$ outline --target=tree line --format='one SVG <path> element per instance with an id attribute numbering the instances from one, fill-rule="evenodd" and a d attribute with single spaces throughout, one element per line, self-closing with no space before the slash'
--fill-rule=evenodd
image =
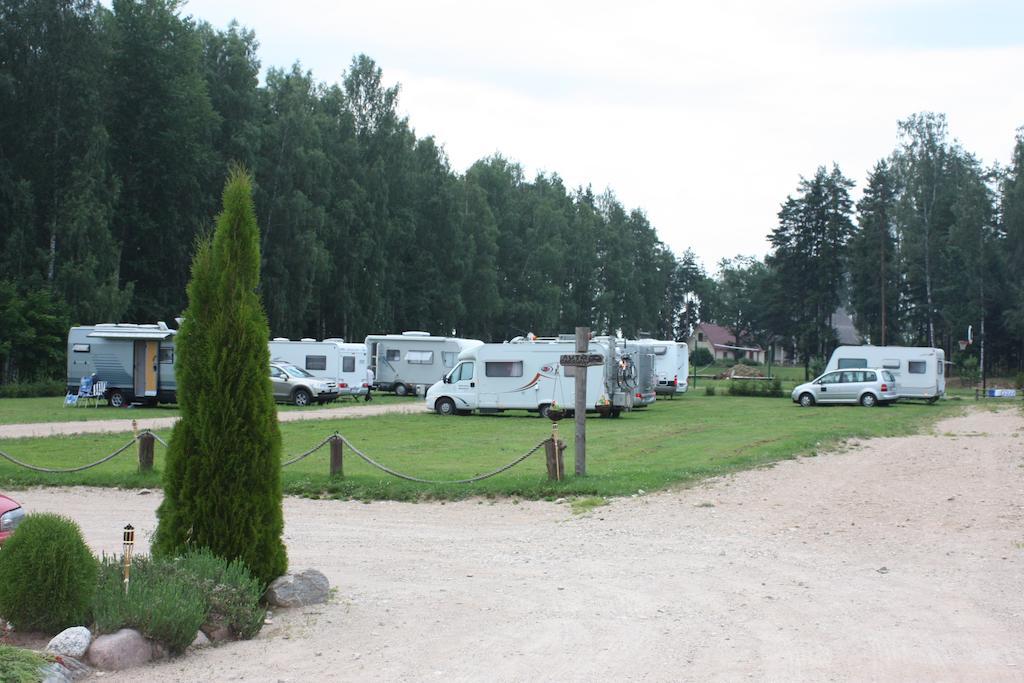
<path id="1" fill-rule="evenodd" d="M 898 123 L 898 146 L 868 172 L 862 198 L 855 203 L 850 195 L 855 183 L 836 168 L 819 167 L 811 178 L 801 178 L 795 193 L 784 200 L 769 239 L 773 249 L 764 260 L 739 257 L 722 262 L 718 278 L 719 314 L 742 341 L 785 347 L 804 362 L 825 357 L 837 343 L 832 319 L 840 305 L 848 309 L 863 340 L 876 344 L 919 345 L 945 348 L 948 358 L 976 357 L 985 341 L 986 367 L 1009 371 L 1021 370 L 1024 357 L 1024 128 L 1017 134 L 1009 167 L 986 167 L 949 134 L 944 114 L 919 113 Z M 961 354 L 958 342 L 972 337 L 973 345 Z"/>
<path id="2" fill-rule="evenodd" d="M 497 341 L 528 332 L 553 333 L 586 323 L 597 331 L 683 339 L 699 320 L 720 322 L 753 341 L 780 340 L 808 358 L 829 346 L 828 316 L 845 301 L 872 342 L 884 328 L 891 342 L 944 344 L 966 320 L 984 321 L 997 363 L 1020 363 L 1024 321 L 1020 290 L 1022 192 L 1020 139 L 1011 169 L 987 169 L 948 138 L 941 116 L 911 118 L 898 150 L 871 173 L 864 201 L 853 207 L 850 182 L 836 169 L 821 169 L 783 204 L 768 259 L 730 259 L 711 276 L 692 250 L 676 255 L 664 244 L 642 210 L 625 208 L 612 192 L 567 187 L 555 172 L 528 177 L 518 163 L 495 154 L 461 171 L 452 169 L 439 142 L 417 132 L 398 112 L 399 87 L 387 87 L 374 60 L 359 54 L 336 83 L 321 82 L 299 65 L 268 69 L 261 85 L 256 34 L 234 23 L 222 30 L 184 14 L 177 0 L 113 0 L 109 8 L 88 0 L 0 0 L 0 383 L 62 377 L 66 329 L 72 324 L 170 321 L 181 314 L 194 245 L 211 231 L 224 178 L 234 162 L 250 171 L 261 239 L 260 292 L 273 336 L 362 338 L 370 333 L 417 329 Z"/>

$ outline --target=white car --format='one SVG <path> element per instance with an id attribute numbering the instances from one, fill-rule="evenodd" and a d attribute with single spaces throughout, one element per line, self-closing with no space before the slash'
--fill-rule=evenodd
<path id="1" fill-rule="evenodd" d="M 880 368 L 850 368 L 827 372 L 810 382 L 799 385 L 793 390 L 791 397 L 793 401 L 803 407 L 809 407 L 819 403 L 825 404 L 838 403 L 858 404 L 868 407 L 895 402 L 898 398 L 895 377 L 890 371 Z"/>

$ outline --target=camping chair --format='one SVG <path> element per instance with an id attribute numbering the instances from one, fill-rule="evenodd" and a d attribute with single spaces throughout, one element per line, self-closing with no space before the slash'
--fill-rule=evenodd
<path id="1" fill-rule="evenodd" d="M 80 379 L 80 382 L 77 395 L 71 404 L 76 406 L 80 403 L 84 404 L 90 397 L 92 391 L 93 381 L 92 376 L 85 376 Z"/>
<path id="2" fill-rule="evenodd" d="M 100 400 L 104 398 L 107 386 L 107 381 L 96 381 L 93 385 L 92 390 L 88 398 L 94 401 L 94 407 L 98 407 Z"/>

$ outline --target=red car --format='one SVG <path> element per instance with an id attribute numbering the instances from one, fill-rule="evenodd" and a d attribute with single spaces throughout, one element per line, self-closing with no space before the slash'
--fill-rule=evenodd
<path id="1" fill-rule="evenodd" d="M 18 503 L 12 499 L 0 493 L 0 544 L 1 546 L 21 522 L 25 515 L 24 511 Z"/>

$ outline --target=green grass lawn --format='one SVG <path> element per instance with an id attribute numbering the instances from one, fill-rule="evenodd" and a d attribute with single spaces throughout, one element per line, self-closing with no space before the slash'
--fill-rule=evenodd
<path id="1" fill-rule="evenodd" d="M 846 439 L 909 434 L 929 428 L 935 419 L 957 413 L 960 404 L 904 404 L 868 409 L 857 406 L 799 408 L 788 399 L 744 398 L 693 393 L 612 419 L 587 419 L 588 477 L 555 482 L 547 481 L 542 451 L 506 473 L 473 485 L 417 484 L 396 479 L 370 467 L 345 449 L 345 479 L 330 479 L 328 448 L 284 470 L 284 491 L 292 494 L 364 499 L 455 499 L 474 495 L 537 498 L 564 496 L 622 496 L 642 489 L 650 491 L 797 456 L 821 452 Z M 508 463 L 550 435 L 550 423 L 532 415 L 514 412 L 495 416 L 440 417 L 432 414 L 379 416 L 374 418 L 282 423 L 285 459 L 309 448 L 337 429 L 366 454 L 391 468 L 422 478 L 446 480 L 472 477 Z M 130 433 L 0 441 L 0 449 L 33 464 L 55 467 L 75 466 L 95 461 L 128 441 Z M 159 474 L 138 475 L 135 447 L 112 461 L 82 473 L 66 475 L 36 474 L 0 460 L 0 488 L 33 485 L 160 486 Z M 562 421 L 560 432 L 566 443 L 566 470 L 572 473 L 574 453 L 572 421 Z M 156 445 L 156 468 L 162 467 L 164 448 Z"/>
<path id="2" fill-rule="evenodd" d="M 123 419 L 142 419 L 177 416 L 179 413 L 176 405 L 163 405 L 148 407 L 112 408 L 103 403 L 96 407 L 92 406 L 64 407 L 62 397 L 41 397 L 39 398 L 8 398 L 0 399 L 0 424 L 18 424 L 102 420 Z M 281 411 L 302 410 L 307 411 L 352 406 L 358 403 L 350 398 L 344 398 L 322 406 L 316 404 L 302 408 L 283 404 L 277 406 Z M 421 399 L 414 397 L 399 398 L 393 395 L 374 392 L 372 404 L 408 402 Z M 357 405 L 364 405 L 361 398 Z"/>

